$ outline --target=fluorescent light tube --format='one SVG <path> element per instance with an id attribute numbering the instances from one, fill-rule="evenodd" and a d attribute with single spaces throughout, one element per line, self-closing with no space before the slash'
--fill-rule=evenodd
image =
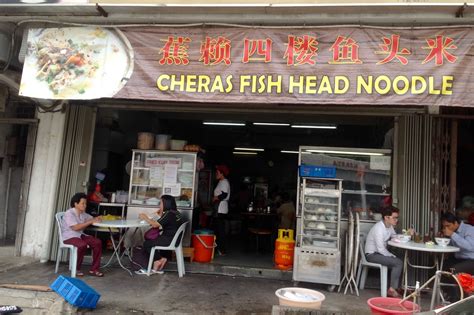
<path id="1" fill-rule="evenodd" d="M 337 129 L 337 126 L 333 125 L 291 125 L 291 128 L 299 128 L 316 129 Z"/>
<path id="2" fill-rule="evenodd" d="M 233 122 L 210 122 L 204 121 L 203 124 L 205 125 L 209 125 L 226 126 L 245 126 L 245 123 Z"/>
<path id="3" fill-rule="evenodd" d="M 239 147 L 235 147 L 234 150 L 247 151 L 264 151 L 264 149 L 262 148 L 255 148 Z"/>
<path id="4" fill-rule="evenodd" d="M 281 123 L 265 122 L 253 122 L 253 125 L 271 126 L 290 126 L 290 124 L 288 123 Z"/>
<path id="5" fill-rule="evenodd" d="M 249 152 L 243 151 L 245 152 L 234 151 L 233 154 L 236 155 L 256 155 L 259 153 L 255 152 Z"/>
<path id="6" fill-rule="evenodd" d="M 385 154 L 381 153 L 369 152 L 365 152 L 345 151 L 338 151 L 324 150 L 310 149 L 305 150 L 308 152 L 315 153 L 329 153 L 338 154 L 357 155 L 376 156 L 382 156 Z"/>
<path id="7" fill-rule="evenodd" d="M 296 154 L 299 154 L 299 151 L 284 150 L 279 151 L 282 153 Z"/>

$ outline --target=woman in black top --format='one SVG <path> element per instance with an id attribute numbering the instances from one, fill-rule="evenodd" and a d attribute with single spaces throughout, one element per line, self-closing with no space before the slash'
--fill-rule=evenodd
<path id="1" fill-rule="evenodd" d="M 147 214 L 143 213 L 139 214 L 139 218 L 150 224 L 152 228 L 158 228 L 162 230 L 161 234 L 156 239 L 150 240 L 145 240 L 143 247 L 145 253 L 149 256 L 152 248 L 155 246 L 169 246 L 177 230 L 182 222 L 181 214 L 177 210 L 175 199 L 169 195 L 164 195 L 161 197 L 160 208 L 158 212 L 161 218 L 156 221 L 149 218 Z M 154 259 L 153 270 L 155 272 L 162 270 L 167 261 L 167 258 L 162 256 L 159 250 L 156 250 Z M 142 265 L 146 265 L 145 259 Z"/>

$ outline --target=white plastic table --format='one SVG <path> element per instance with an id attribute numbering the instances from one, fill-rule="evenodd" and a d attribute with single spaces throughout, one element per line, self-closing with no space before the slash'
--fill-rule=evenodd
<path id="1" fill-rule="evenodd" d="M 125 235 L 125 232 L 130 228 L 137 228 L 147 226 L 149 226 L 148 222 L 137 219 L 131 220 L 111 220 L 94 223 L 93 226 L 107 228 L 110 234 L 110 238 L 114 249 L 113 253 L 109 260 L 103 267 L 107 267 L 111 262 L 115 256 L 118 262 L 122 269 L 126 270 L 131 276 L 133 275 L 131 271 L 122 264 L 120 255 L 119 251 Z M 119 241 L 116 243 L 113 236 L 114 229 L 118 229 L 121 230 Z"/>
<path id="2" fill-rule="evenodd" d="M 404 249 L 404 255 L 403 278 L 404 296 L 405 298 L 408 286 L 407 271 L 409 266 L 416 269 L 431 269 L 436 268 L 436 271 L 443 269 L 444 257 L 444 253 L 451 253 L 458 252 L 459 248 L 452 246 L 427 245 L 424 243 L 416 243 L 412 241 L 406 242 L 399 242 L 391 240 L 387 244 L 393 247 Z M 415 251 L 426 252 L 434 254 L 434 266 L 426 266 L 411 264 L 408 257 L 408 251 Z"/>

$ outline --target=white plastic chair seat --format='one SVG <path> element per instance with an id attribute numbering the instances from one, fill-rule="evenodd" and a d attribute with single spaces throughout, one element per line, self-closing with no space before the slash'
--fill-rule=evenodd
<path id="1" fill-rule="evenodd" d="M 151 251 L 148 265 L 147 274 L 150 275 L 154 260 L 154 255 L 156 250 L 171 250 L 175 251 L 177 264 L 178 273 L 179 277 L 183 277 L 185 273 L 184 256 L 183 257 L 182 241 L 184 237 L 184 232 L 188 222 L 183 222 L 176 232 L 169 246 L 156 246 L 151 249 Z"/>
<path id="2" fill-rule="evenodd" d="M 360 263 L 357 274 L 357 281 L 359 284 L 359 289 L 364 289 L 368 271 L 369 268 L 376 268 L 380 269 L 380 284 L 381 288 L 380 289 L 382 297 L 387 297 L 388 267 L 377 263 L 368 262 L 365 255 L 364 251 L 365 241 L 365 236 L 363 239 L 361 236 L 361 241 L 359 244 L 360 254 L 361 258 Z"/>
<path id="3" fill-rule="evenodd" d="M 61 260 L 62 254 L 62 249 L 70 249 L 69 265 L 69 269 L 71 272 L 71 277 L 76 277 L 77 263 L 77 247 L 69 244 L 65 244 L 63 241 L 61 226 L 65 212 L 58 212 L 55 216 L 58 227 L 58 236 L 59 242 L 58 251 L 56 259 L 55 273 L 58 273 L 59 264 Z"/>

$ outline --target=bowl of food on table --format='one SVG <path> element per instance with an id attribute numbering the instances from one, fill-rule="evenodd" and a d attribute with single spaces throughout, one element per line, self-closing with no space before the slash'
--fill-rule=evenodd
<path id="1" fill-rule="evenodd" d="M 447 246 L 449 244 L 450 240 L 449 238 L 437 237 L 435 237 L 435 242 L 436 240 L 437 245 L 442 246 Z"/>
<path id="2" fill-rule="evenodd" d="M 411 235 L 407 234 L 397 234 L 395 238 L 400 242 L 402 243 L 406 243 L 410 241 L 411 239 Z"/>

